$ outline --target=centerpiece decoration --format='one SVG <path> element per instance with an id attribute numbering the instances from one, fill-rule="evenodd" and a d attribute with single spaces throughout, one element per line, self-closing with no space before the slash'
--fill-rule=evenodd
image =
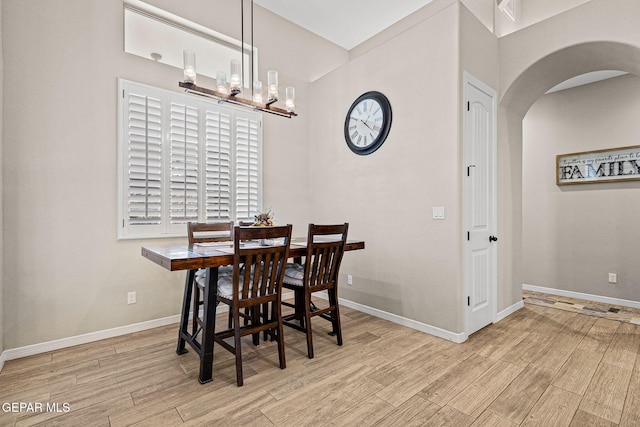
<path id="1" fill-rule="evenodd" d="M 274 215 L 271 209 L 267 209 L 266 211 L 262 212 L 258 212 L 254 217 L 254 221 L 253 226 L 275 226 L 276 224 L 274 220 Z"/>
<path id="2" fill-rule="evenodd" d="M 274 220 L 274 215 L 271 209 L 267 209 L 266 211 L 261 212 L 259 211 L 254 217 L 254 221 L 252 226 L 259 227 L 275 226 L 276 224 Z M 259 239 L 259 245 L 264 246 L 270 246 L 275 244 L 275 241 L 272 239 Z"/>

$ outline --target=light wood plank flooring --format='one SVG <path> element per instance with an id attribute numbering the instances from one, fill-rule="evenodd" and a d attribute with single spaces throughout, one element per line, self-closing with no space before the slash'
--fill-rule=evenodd
<path id="1" fill-rule="evenodd" d="M 193 425 L 292 426 L 576 426 L 640 426 L 640 326 L 529 304 L 503 321 L 477 332 L 465 344 L 456 344 L 346 308 L 342 311 L 344 343 L 340 348 L 327 333 L 330 324 L 319 319 L 314 323 L 315 359 L 307 360 L 304 334 L 285 328 L 287 369 L 279 370 L 275 342 L 253 347 L 248 336 L 244 346 L 244 387 L 236 387 L 233 355 L 219 347 L 215 348 L 214 381 L 202 386 L 197 381 L 198 361 L 193 352 L 180 356 L 175 354 L 177 324 L 8 362 L 0 375 L 0 403 L 18 402 L 69 405 L 70 412 L 24 412 L 15 414 L 0 411 L 0 426 L 54 425 L 73 426 L 189 426 Z"/>

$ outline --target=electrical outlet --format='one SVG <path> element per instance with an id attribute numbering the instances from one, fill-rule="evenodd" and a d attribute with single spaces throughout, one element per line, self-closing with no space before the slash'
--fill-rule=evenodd
<path id="1" fill-rule="evenodd" d="M 612 284 L 616 284 L 617 282 L 617 274 L 615 273 L 608 273 L 608 282 Z"/>
<path id="2" fill-rule="evenodd" d="M 135 304 L 136 302 L 136 292 L 134 291 L 132 292 L 128 292 L 127 301 L 128 304 Z"/>
<path id="3" fill-rule="evenodd" d="M 353 279 L 352 275 L 347 275 L 347 284 L 350 286 L 354 285 L 353 284 Z"/>

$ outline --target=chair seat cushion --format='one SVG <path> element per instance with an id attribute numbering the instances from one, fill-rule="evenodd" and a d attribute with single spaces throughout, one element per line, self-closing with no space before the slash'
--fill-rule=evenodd
<path id="1" fill-rule="evenodd" d="M 229 299 L 233 298 L 232 290 L 233 292 L 233 268 L 231 268 L 231 274 L 225 275 L 220 275 L 218 279 L 218 295 L 224 298 Z M 252 289 L 254 277 L 254 271 L 253 267 L 250 273 L 250 290 Z M 242 275 L 244 270 L 244 266 L 242 266 L 240 270 Z M 271 267 L 267 273 L 270 277 L 271 273 Z M 240 289 L 242 285 L 240 282 L 237 287 Z M 240 280 L 244 280 L 241 275 Z M 260 278 L 259 283 L 263 282 Z"/>
<path id="2" fill-rule="evenodd" d="M 200 288 L 204 288 L 206 279 L 206 268 L 201 268 L 196 271 L 195 275 L 195 279 L 197 284 Z M 218 268 L 218 275 L 219 279 L 225 276 L 233 277 L 233 266 L 222 266 Z"/>
<path id="3" fill-rule="evenodd" d="M 290 285 L 297 286 L 303 286 L 304 270 L 304 266 L 296 263 L 288 263 L 285 270 L 284 278 L 283 282 Z"/>
<path id="4" fill-rule="evenodd" d="M 224 298 L 229 299 L 233 299 L 233 268 L 231 268 L 231 274 L 221 275 L 218 279 L 218 295 Z M 250 285 L 251 290 L 252 286 L 254 275 L 252 270 L 250 277 L 251 282 Z M 238 285 L 238 289 L 240 289 L 242 285 L 240 282 Z M 244 265 L 241 269 L 242 273 L 244 270 Z M 242 275 L 240 280 L 243 280 Z"/>
<path id="5" fill-rule="evenodd" d="M 229 299 L 233 299 L 233 276 L 223 276 L 218 278 L 218 295 L 224 298 Z"/>

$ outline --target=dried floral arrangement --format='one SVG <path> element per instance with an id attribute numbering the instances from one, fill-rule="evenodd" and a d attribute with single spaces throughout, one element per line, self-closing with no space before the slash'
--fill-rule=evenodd
<path id="1" fill-rule="evenodd" d="M 272 226 L 276 225 L 274 219 L 274 215 L 271 209 L 267 209 L 266 211 L 262 212 L 258 212 L 254 217 L 254 221 L 253 226 Z"/>

